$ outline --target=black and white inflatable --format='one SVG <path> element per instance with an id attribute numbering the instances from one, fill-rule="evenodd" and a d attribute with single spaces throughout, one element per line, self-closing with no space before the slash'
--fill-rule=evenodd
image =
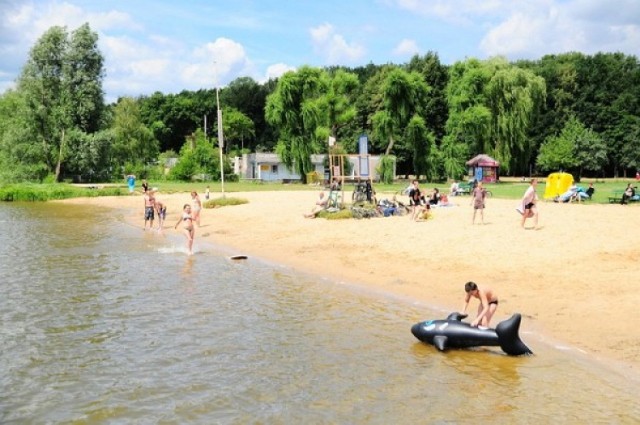
<path id="1" fill-rule="evenodd" d="M 478 346 L 499 346 L 506 354 L 515 355 L 533 354 L 531 350 L 522 342 L 519 336 L 519 331 L 521 320 L 521 315 L 516 313 L 510 318 L 499 323 L 495 329 L 482 327 L 473 327 L 468 323 L 462 321 L 467 315 L 453 312 L 444 320 L 433 320 L 416 323 L 411 329 L 414 336 L 421 341 L 435 346 L 438 350 L 443 351 L 449 348 L 466 348 Z"/>

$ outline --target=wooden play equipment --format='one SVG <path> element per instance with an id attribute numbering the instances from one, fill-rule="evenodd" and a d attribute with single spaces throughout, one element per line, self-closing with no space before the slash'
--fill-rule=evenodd
<path id="1" fill-rule="evenodd" d="M 371 188 L 373 180 L 370 155 L 354 155 L 329 153 L 329 176 L 330 200 L 333 195 L 337 206 L 341 206 L 344 202 L 344 191 L 345 183 L 352 182 L 356 184 L 352 201 L 359 202 L 364 201 L 361 198 L 364 191 L 360 189 L 360 183 Z M 350 174 L 345 174 L 345 165 L 349 163 L 351 170 Z M 332 194 L 337 191 L 339 195 Z"/>

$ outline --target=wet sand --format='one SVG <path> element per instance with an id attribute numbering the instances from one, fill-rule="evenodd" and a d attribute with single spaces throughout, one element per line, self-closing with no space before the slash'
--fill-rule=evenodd
<path id="1" fill-rule="evenodd" d="M 230 254 L 257 257 L 318 275 L 422 302 L 444 311 L 457 311 L 463 307 L 464 283 L 471 280 L 492 288 L 499 298 L 499 306 L 491 326 L 517 312 L 523 315 L 522 330 L 534 332 L 555 344 L 566 345 L 585 352 L 599 361 L 613 362 L 635 374 L 640 373 L 640 332 L 637 309 L 637 281 L 640 277 L 640 244 L 638 238 L 639 206 L 540 203 L 540 229 L 522 229 L 514 200 L 487 199 L 484 225 L 471 223 L 473 211 L 469 197 L 450 198 L 455 206 L 435 209 L 433 218 L 425 222 L 412 222 L 408 216 L 351 220 L 306 219 L 303 215 L 312 209 L 318 193 L 305 191 L 232 193 L 226 195 L 248 199 L 249 204 L 202 210 L 201 228 L 196 228 L 195 249 L 202 240 L 228 247 Z M 124 197 L 102 197 L 62 201 L 126 209 L 129 221 L 142 229 L 143 213 L 141 194 Z M 158 193 L 158 198 L 167 205 L 168 215 L 163 232 L 181 234 L 173 229 L 184 204 L 191 201 L 189 193 L 166 195 Z M 469 311 L 475 314 L 477 302 L 472 301 Z M 212 198 L 220 197 L 220 193 L 211 193 Z"/>

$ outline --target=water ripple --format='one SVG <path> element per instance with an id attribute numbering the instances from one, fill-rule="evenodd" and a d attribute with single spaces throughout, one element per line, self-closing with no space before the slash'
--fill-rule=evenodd
<path id="1" fill-rule="evenodd" d="M 46 205 L 0 207 L 0 335 L 4 349 L 0 353 L 0 423 L 208 423 L 233 424 L 348 423 L 352 424 L 497 422 L 502 423 L 638 423 L 640 416 L 632 385 L 612 372 L 526 337 L 538 355 L 520 358 L 509 357 L 495 349 L 440 352 L 415 340 L 408 330 L 414 322 L 443 314 L 252 261 L 237 265 L 210 247 L 199 245 L 200 254 L 189 258 L 174 248 L 183 241 L 140 232 L 120 223 L 104 211 Z M 21 244 L 15 239 L 22 234 L 9 225 L 18 217 L 27 218 L 34 229 Z"/>

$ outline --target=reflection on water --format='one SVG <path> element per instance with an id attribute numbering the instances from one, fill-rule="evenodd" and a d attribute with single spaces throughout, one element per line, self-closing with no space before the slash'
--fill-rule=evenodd
<path id="1" fill-rule="evenodd" d="M 56 204 L 18 205 L 0 205 L 0 322 L 3 348 L 0 352 L 0 423 L 272 423 L 519 423 L 547 422 L 562 423 L 637 423 L 640 419 L 635 386 L 614 373 L 546 346 L 530 335 L 522 336 L 537 356 L 517 358 L 505 356 L 496 349 L 440 353 L 414 339 L 409 328 L 419 320 L 442 317 L 444 313 L 295 273 L 257 261 L 233 262 L 212 247 L 199 244 L 196 255 L 184 256 L 182 235 L 147 233 L 121 222 L 118 213 Z"/>

